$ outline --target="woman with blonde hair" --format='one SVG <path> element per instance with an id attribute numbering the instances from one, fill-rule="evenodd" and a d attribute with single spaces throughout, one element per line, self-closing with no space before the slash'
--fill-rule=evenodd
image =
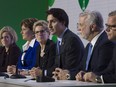
<path id="1" fill-rule="evenodd" d="M 52 76 L 52 72 L 53 66 L 55 62 L 56 50 L 56 45 L 53 41 L 49 39 L 50 34 L 49 30 L 47 26 L 47 22 L 43 20 L 38 20 L 40 21 L 35 22 L 33 28 L 34 33 L 35 31 L 35 36 L 37 40 L 40 44 L 41 45 L 37 47 L 37 54 L 36 52 L 37 58 L 37 63 L 36 61 L 37 67 L 33 67 L 30 71 L 31 76 L 35 78 L 36 76 L 40 76 L 42 75 L 42 71 L 44 68 L 45 72 L 45 75 L 48 76 Z"/>
<path id="2" fill-rule="evenodd" d="M 18 60 L 18 58 L 21 52 L 20 49 L 16 44 L 17 38 L 18 40 L 17 35 L 13 28 L 9 26 L 4 26 L 0 31 L 0 43 L 1 47 L 0 48 L 0 72 L 6 72 L 7 71 L 7 67 L 9 67 L 11 65 L 16 65 L 16 64 Z"/>

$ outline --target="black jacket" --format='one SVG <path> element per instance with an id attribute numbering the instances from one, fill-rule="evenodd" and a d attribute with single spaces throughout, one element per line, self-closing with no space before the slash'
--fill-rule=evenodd
<path id="1" fill-rule="evenodd" d="M 15 43 L 11 45 L 7 53 L 5 51 L 5 47 L 0 47 L 0 72 L 6 72 L 7 66 L 10 65 L 16 65 L 18 60 L 18 58 L 21 53 L 20 49 Z"/>

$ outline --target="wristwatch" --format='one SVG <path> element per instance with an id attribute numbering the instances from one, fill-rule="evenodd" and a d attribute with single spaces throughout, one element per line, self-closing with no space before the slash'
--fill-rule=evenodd
<path id="1" fill-rule="evenodd" d="M 101 76 L 96 76 L 95 81 L 98 83 L 102 83 L 102 81 Z"/>
<path id="2" fill-rule="evenodd" d="M 70 78 L 70 74 L 69 73 L 67 74 L 66 75 L 67 80 L 71 79 Z"/>

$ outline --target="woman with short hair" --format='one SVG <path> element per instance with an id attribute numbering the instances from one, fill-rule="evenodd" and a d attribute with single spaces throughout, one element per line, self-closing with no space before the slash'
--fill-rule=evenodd
<path id="1" fill-rule="evenodd" d="M 0 72 L 6 72 L 7 71 L 7 67 L 9 67 L 11 65 L 16 65 L 18 60 L 18 58 L 21 52 L 20 49 L 16 44 L 17 38 L 18 40 L 17 35 L 15 31 L 12 27 L 8 26 L 4 26 L 0 31 L 0 45 L 1 43 L 0 52 Z"/>

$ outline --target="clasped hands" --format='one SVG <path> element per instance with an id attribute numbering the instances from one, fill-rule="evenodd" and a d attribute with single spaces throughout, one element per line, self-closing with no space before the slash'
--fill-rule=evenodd
<path id="1" fill-rule="evenodd" d="M 69 76 L 69 71 L 68 70 L 64 70 L 60 68 L 56 68 L 54 72 L 53 73 L 53 78 L 56 80 L 65 80 L 69 79 L 68 74 Z"/>
<path id="2" fill-rule="evenodd" d="M 94 82 L 96 82 L 96 79 L 97 75 L 92 72 L 87 72 L 81 71 L 75 76 L 76 80 L 81 81 Z"/>
<path id="3" fill-rule="evenodd" d="M 34 67 L 30 70 L 18 70 L 18 74 L 19 73 L 22 75 L 30 75 L 35 78 L 37 77 L 35 76 L 40 76 L 42 74 L 42 70 L 38 67 Z M 14 65 L 9 66 L 7 68 L 7 72 L 10 74 L 15 74 L 16 72 L 16 66 Z"/>
<path id="4" fill-rule="evenodd" d="M 42 74 L 42 70 L 38 67 L 34 67 L 29 71 L 31 76 L 34 78 L 38 77 L 36 76 L 41 76 Z"/>
<path id="5" fill-rule="evenodd" d="M 15 74 L 16 72 L 16 66 L 14 65 L 10 65 L 12 66 L 7 66 L 7 72 L 10 74 Z M 29 75 L 29 71 L 27 70 L 18 70 L 18 74 L 19 73 L 22 75 Z"/>

